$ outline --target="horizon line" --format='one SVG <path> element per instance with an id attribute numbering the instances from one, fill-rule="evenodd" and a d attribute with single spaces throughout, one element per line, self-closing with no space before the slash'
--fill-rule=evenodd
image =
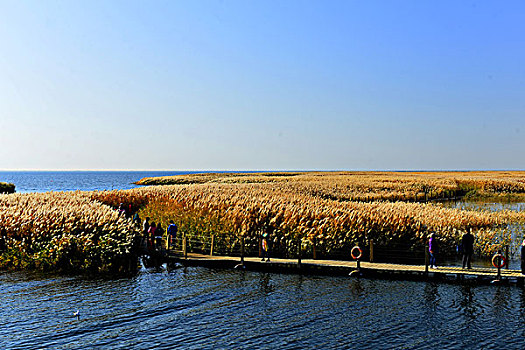
<path id="1" fill-rule="evenodd" d="M 240 173 L 245 172 L 339 172 L 337 171 L 346 172 L 465 172 L 488 171 L 525 171 L 525 169 L 189 169 L 180 170 L 182 169 L 0 169 L 0 172 L 236 172 Z"/>

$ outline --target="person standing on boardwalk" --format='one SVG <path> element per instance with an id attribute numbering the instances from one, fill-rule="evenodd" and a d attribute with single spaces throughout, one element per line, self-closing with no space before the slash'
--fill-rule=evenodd
<path id="1" fill-rule="evenodd" d="M 138 213 L 135 213 L 133 219 L 134 224 L 138 227 L 136 228 L 140 228 L 140 218 Z"/>
<path id="2" fill-rule="evenodd" d="M 152 222 L 148 230 L 148 246 L 149 250 L 154 250 L 155 246 L 155 236 L 156 226 L 155 222 Z"/>
<path id="3" fill-rule="evenodd" d="M 461 241 L 462 249 L 463 247 L 463 253 L 462 266 L 464 269 L 466 265 L 467 269 L 471 269 L 471 260 L 473 253 L 474 236 L 472 235 L 470 227 L 467 232 L 463 234 Z"/>
<path id="4" fill-rule="evenodd" d="M 522 275 L 525 275 L 525 239 L 524 239 L 521 246 L 521 265 Z"/>
<path id="5" fill-rule="evenodd" d="M 143 224 L 143 231 L 142 229 L 143 237 L 143 247 L 146 248 L 147 248 L 148 238 L 150 223 L 149 224 L 150 217 L 146 217 L 146 218 Z"/>
<path id="6" fill-rule="evenodd" d="M 436 261 L 436 256 L 438 252 L 438 245 L 435 232 L 430 235 L 429 242 L 430 264 L 431 269 L 432 268 L 437 268 Z"/>
<path id="7" fill-rule="evenodd" d="M 164 233 L 163 226 L 162 228 L 161 222 L 159 222 L 156 227 L 155 232 L 155 249 L 160 251 L 161 249 L 162 251 L 162 241 Z"/>
<path id="8" fill-rule="evenodd" d="M 119 206 L 118 213 L 119 211 L 119 216 L 127 217 L 125 216 L 127 216 L 126 211 L 126 210 L 123 203 L 120 203 Z"/>
<path id="9" fill-rule="evenodd" d="M 176 224 L 175 224 L 173 220 L 170 220 L 170 223 L 167 229 L 167 248 L 169 251 L 170 247 L 175 245 L 176 233 L 177 235 L 178 228 Z"/>
<path id="10" fill-rule="evenodd" d="M 260 261 L 265 261 L 265 257 L 266 257 L 266 261 L 270 261 L 270 256 L 269 239 L 269 235 L 266 231 L 262 236 L 261 244 L 262 250 L 262 260 Z"/>

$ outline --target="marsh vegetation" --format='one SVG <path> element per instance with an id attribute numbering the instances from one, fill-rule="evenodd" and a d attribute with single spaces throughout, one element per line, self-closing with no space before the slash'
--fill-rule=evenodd
<path id="1" fill-rule="evenodd" d="M 429 234 L 434 232 L 439 235 L 444 254 L 453 254 L 462 232 L 471 229 L 476 233 L 476 253 L 486 257 L 524 235 L 525 212 L 521 210 L 488 210 L 474 207 L 452 208 L 441 205 L 441 200 L 480 197 L 505 201 L 514 200 L 521 201 L 525 192 L 524 172 L 425 172 L 421 173 L 367 172 L 297 172 L 291 173 L 201 174 L 144 180 L 140 183 L 160 183 L 165 184 L 129 190 L 35 193 L 0 196 L 0 268 L 78 271 L 131 271 L 140 251 L 140 228 L 115 210 L 120 204 L 143 217 L 148 216 L 165 226 L 172 219 L 178 224 L 180 233 L 203 242 L 214 237 L 218 252 L 231 253 L 238 250 L 242 239 L 252 254 L 257 254 L 261 234 L 270 233 L 274 254 L 293 257 L 300 250 L 306 255 L 311 254 L 314 247 L 326 257 L 338 257 L 338 252 L 347 251 L 356 243 L 366 247 L 372 239 L 377 249 L 391 249 L 402 246 L 408 254 L 423 250 Z"/>

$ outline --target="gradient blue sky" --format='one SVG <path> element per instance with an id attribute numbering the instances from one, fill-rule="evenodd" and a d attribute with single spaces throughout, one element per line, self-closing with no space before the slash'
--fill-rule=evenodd
<path id="1" fill-rule="evenodd" d="M 401 169 L 525 169 L 525 2 L 521 1 L 164 1 L 0 1 L 0 169 L 165 169 L 174 170 Z"/>

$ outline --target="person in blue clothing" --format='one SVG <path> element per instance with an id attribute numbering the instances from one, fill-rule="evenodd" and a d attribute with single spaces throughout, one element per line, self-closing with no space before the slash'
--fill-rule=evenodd
<path id="1" fill-rule="evenodd" d="M 429 243 L 430 263 L 430 268 L 437 268 L 436 262 L 436 258 L 438 251 L 438 244 L 435 233 L 430 234 Z"/>
<path id="2" fill-rule="evenodd" d="M 138 227 L 140 227 L 140 223 L 141 221 L 138 213 L 135 213 L 133 219 L 134 224 Z"/>
<path id="3" fill-rule="evenodd" d="M 167 249 L 175 245 L 176 234 L 177 234 L 178 229 L 177 225 L 172 221 L 174 220 L 170 220 L 170 223 L 167 229 Z"/>

